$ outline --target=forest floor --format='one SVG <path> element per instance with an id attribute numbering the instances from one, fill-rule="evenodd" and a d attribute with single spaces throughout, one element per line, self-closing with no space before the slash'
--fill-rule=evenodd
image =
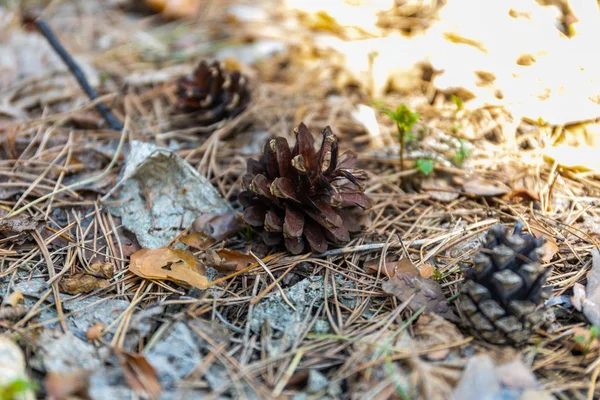
<path id="1" fill-rule="evenodd" d="M 588 399 L 599 398 L 600 348 L 598 333 L 570 298 L 577 283 L 586 287 L 600 233 L 600 175 L 592 171 L 564 168 L 545 157 L 542 147 L 565 132 L 564 127 L 538 121 L 514 123 L 504 107 L 465 108 L 459 95 L 436 90 L 427 74 L 416 76 L 406 88 L 381 92 L 369 78 L 354 76 L 337 54 L 321 46 L 323 35 L 351 40 L 368 35 L 358 29 L 340 28 L 324 14 L 309 16 L 286 9 L 277 2 L 205 1 L 198 17 L 173 19 L 121 1 L 89 1 L 51 2 L 41 14 L 99 92 L 99 100 L 91 102 L 42 36 L 22 25 L 19 11 L 0 7 L 0 219 L 1 342 L 2 400 L 14 391 L 24 396 L 63 398 L 130 398 L 132 393 L 153 398 L 438 399 Z M 248 158 L 258 158 L 268 137 L 282 136 L 294 143 L 294 129 L 303 121 L 315 135 L 330 125 L 343 149 L 357 152 L 359 167 L 367 172 L 366 192 L 371 200 L 367 226 L 343 247 L 294 256 L 280 248 L 261 247 L 247 228 L 228 236 L 231 219 L 211 219 L 213 233 L 189 234 L 196 229 L 183 215 L 168 215 L 165 197 L 175 204 L 186 191 L 203 194 L 208 181 L 225 200 L 223 207 L 241 212 L 237 199 Z M 442 292 L 453 314 L 463 276 L 461 268 L 472 259 L 489 228 L 498 223 L 511 226 L 519 220 L 536 236 L 546 236 L 544 267 L 552 270 L 547 281 L 556 322 L 536 331 L 522 347 L 492 345 L 470 335 L 458 318 L 444 318 L 421 306 L 429 300 L 413 288 L 382 289 L 398 270 L 412 274 L 418 283 Z M 247 109 L 234 118 L 209 127 L 177 126 L 173 122 L 176 81 L 204 58 L 216 59 L 248 76 L 253 97 Z M 177 281 L 131 272 L 129 257 L 154 241 L 188 250 L 211 285 L 203 289 L 184 284 L 200 278 L 190 273 Z M 151 164 L 148 178 L 137 183 L 139 203 L 131 202 L 135 218 L 124 221 L 125 188 L 133 150 L 144 151 L 143 142 L 159 146 L 178 156 Z M 380 108 L 396 109 L 402 103 L 421 115 L 407 139 L 404 169 L 400 167 L 396 126 Z M 436 10 L 429 15 L 395 16 L 388 24 L 427 26 Z M 94 107 L 101 100 L 126 127 L 113 131 Z M 166 224 L 150 228 L 136 225 L 135 219 Z M 162 196 L 161 209 L 150 203 Z"/>

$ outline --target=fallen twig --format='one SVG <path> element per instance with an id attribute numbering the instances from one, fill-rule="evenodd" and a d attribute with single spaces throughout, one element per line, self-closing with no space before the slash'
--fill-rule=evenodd
<path id="1" fill-rule="evenodd" d="M 90 85 L 85 75 L 73 58 L 62 45 L 47 23 L 40 18 L 33 21 L 40 32 L 60 57 L 67 66 L 83 90 L 92 101 L 99 97 L 94 88 Z M 96 108 L 106 121 L 110 129 L 121 131 L 123 128 L 123 124 L 115 117 L 104 103 L 97 103 Z"/>

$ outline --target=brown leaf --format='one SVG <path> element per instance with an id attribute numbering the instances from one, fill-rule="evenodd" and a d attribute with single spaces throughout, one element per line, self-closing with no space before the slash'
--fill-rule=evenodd
<path id="1" fill-rule="evenodd" d="M 452 347 L 452 344 L 462 341 L 464 337 L 455 325 L 436 314 L 425 312 L 419 317 L 414 325 L 414 338 L 419 349 L 426 350 L 436 347 L 448 346 L 448 348 L 432 352 L 428 352 L 425 357 L 430 360 L 440 360 L 444 359 L 453 351 L 459 350 Z"/>
<path id="2" fill-rule="evenodd" d="M 91 399 L 88 392 L 90 371 L 86 370 L 80 370 L 67 374 L 60 374 L 56 372 L 48 372 L 44 381 L 44 385 L 49 399 L 54 399 L 58 400 L 78 398 L 83 399 Z"/>
<path id="3" fill-rule="evenodd" d="M 89 341 L 93 341 L 98 339 L 101 335 L 105 327 L 103 323 L 99 322 L 89 327 L 86 331 L 86 336 L 88 340 Z"/>
<path id="4" fill-rule="evenodd" d="M 467 180 L 463 184 L 463 190 L 468 194 L 476 196 L 498 196 L 503 195 L 510 192 L 512 190 L 506 184 L 498 180 L 485 179 L 479 177 L 475 177 Z"/>
<path id="5" fill-rule="evenodd" d="M 114 268 L 113 264 L 106 262 L 99 262 L 91 264 L 88 272 L 91 275 L 98 277 L 101 277 L 109 279 L 114 276 Z"/>
<path id="6" fill-rule="evenodd" d="M 184 244 L 190 247 L 202 250 L 206 250 L 210 247 L 217 242 L 214 238 L 207 237 L 204 233 L 200 232 L 194 232 L 180 238 L 179 241 Z"/>
<path id="7" fill-rule="evenodd" d="M 154 399 L 158 397 L 162 390 L 161 384 L 158 379 L 156 371 L 143 355 L 130 353 L 123 351 L 119 351 L 117 354 L 121 367 L 123 368 L 125 380 L 130 388 L 135 391 L 138 395 Z"/>
<path id="8" fill-rule="evenodd" d="M 431 277 L 434 273 L 436 269 L 434 266 L 428 263 L 424 263 L 419 269 L 420 276 L 425 279 L 427 279 Z"/>
<path id="9" fill-rule="evenodd" d="M 390 260 L 395 257 L 393 256 L 386 257 L 386 262 L 382 264 L 381 273 L 387 277 L 391 277 L 400 272 L 407 273 L 415 276 L 419 274 L 419 271 L 409 259 L 405 257 L 399 260 L 393 261 Z M 381 258 L 380 257 L 367 261 L 364 264 L 365 270 L 369 273 L 375 275 L 378 273 Z"/>
<path id="10" fill-rule="evenodd" d="M 87 293 L 92 291 L 106 287 L 110 284 L 107 279 L 103 279 L 84 273 L 79 273 L 67 278 L 60 279 L 59 285 L 60 291 L 63 293 L 74 295 L 83 293 Z"/>
<path id="11" fill-rule="evenodd" d="M 539 201 L 537 194 L 527 189 L 515 189 L 510 192 L 504 195 L 502 199 L 510 202 L 519 203 L 525 201 Z"/>
<path id="12" fill-rule="evenodd" d="M 402 302 L 407 301 L 414 293 L 415 295 L 408 305 L 411 310 L 415 312 L 426 306 L 425 310 L 431 312 L 438 314 L 451 321 L 456 322 L 460 321 L 449 306 L 440 286 L 437 282 L 430 279 L 424 279 L 419 275 L 403 272 L 398 272 L 389 280 L 382 284 L 382 288 L 386 293 L 394 295 Z"/>
<path id="13" fill-rule="evenodd" d="M 213 263 L 211 266 L 221 272 L 229 272 L 238 271 L 252 264 L 256 263 L 256 260 L 253 256 L 242 253 L 238 251 L 225 249 L 222 249 L 214 251 L 209 251 L 208 254 L 212 259 Z"/>
<path id="14" fill-rule="evenodd" d="M 165 18 L 176 19 L 196 16 L 202 3 L 196 0 L 145 0 L 146 4 L 155 10 L 160 12 Z"/>
<path id="15" fill-rule="evenodd" d="M 133 273 L 145 279 L 168 280 L 181 284 L 190 285 L 201 289 L 205 289 L 210 285 L 208 280 L 203 274 L 203 269 L 197 265 L 196 259 L 191 253 L 180 249 L 172 250 L 165 247 L 155 249 L 143 249 L 135 253 L 131 256 L 129 270 Z"/>
<path id="16" fill-rule="evenodd" d="M 529 220 L 528 223 L 532 233 L 536 238 L 540 237 L 544 237 L 545 241 L 543 246 L 544 254 L 542 260 L 545 264 L 551 261 L 555 254 L 559 253 L 559 249 L 556 241 L 550 232 L 541 225 L 534 220 Z"/>
<path id="17" fill-rule="evenodd" d="M 241 217 L 236 211 L 223 214 L 217 214 L 207 213 L 202 215 L 195 220 L 192 225 L 193 230 L 204 234 L 207 238 L 211 238 L 215 240 L 215 242 L 219 242 L 236 234 L 242 229 Z"/>

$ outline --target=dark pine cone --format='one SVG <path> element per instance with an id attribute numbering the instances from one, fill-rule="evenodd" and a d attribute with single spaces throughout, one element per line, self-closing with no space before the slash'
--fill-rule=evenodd
<path id="1" fill-rule="evenodd" d="M 315 152 L 313 136 L 302 122 L 295 132 L 296 136 L 296 145 L 291 149 L 286 139 L 281 137 L 267 141 L 262 156 L 259 160 L 248 159 L 247 172 L 243 179 L 244 190 L 239 194 L 239 201 L 244 208 L 243 219 L 258 232 L 267 245 L 275 245 L 284 240 L 287 248 L 292 254 L 298 254 L 304 251 L 307 244 L 313 252 L 323 253 L 328 247 L 327 240 L 342 245 L 350 240 L 349 232 L 360 231 L 359 219 L 364 209 L 368 207 L 368 200 L 364 192 L 365 171 L 352 169 L 356 161 L 356 154 L 348 151 L 338 156 L 338 144 L 337 139 L 328 126 L 322 132 L 322 140 L 319 150 Z"/>
<path id="2" fill-rule="evenodd" d="M 250 94 L 246 77 L 237 71 L 229 71 L 215 61 L 210 66 L 206 61 L 201 61 L 197 68 L 189 75 L 180 78 L 177 83 L 177 108 L 183 113 L 194 113 L 195 121 L 201 125 L 208 125 L 225 119 L 234 117 L 241 113 L 247 106 L 250 100 Z"/>
<path id="3" fill-rule="evenodd" d="M 548 292 L 543 290 L 549 271 L 542 267 L 539 260 L 543 254 L 543 239 L 535 237 L 522 231 L 523 227 L 521 223 L 516 223 L 513 231 L 503 225 L 496 225 L 488 231 L 485 243 L 474 258 L 474 266 L 465 271 L 465 279 L 459 298 L 459 308 L 466 317 L 475 334 L 494 344 L 509 344 L 518 345 L 526 342 L 534 330 L 540 327 L 544 317 L 544 307 L 539 307 L 548 296 Z"/>

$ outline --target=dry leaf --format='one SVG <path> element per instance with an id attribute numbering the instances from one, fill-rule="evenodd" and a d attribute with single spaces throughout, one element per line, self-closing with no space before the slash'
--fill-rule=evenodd
<path id="1" fill-rule="evenodd" d="M 136 354 L 119 351 L 117 354 L 121 367 L 123 368 L 125 380 L 130 388 L 135 391 L 138 395 L 154 399 L 158 397 L 162 389 L 155 370 L 143 355 Z"/>
<path id="2" fill-rule="evenodd" d="M 38 218 L 29 216 L 25 214 L 20 214 L 13 217 L 8 218 L 0 216 L 0 233 L 7 235 L 12 235 L 26 231 L 32 231 L 42 227 L 44 221 Z"/>
<path id="3" fill-rule="evenodd" d="M 507 185 L 500 181 L 496 180 L 492 180 L 484 179 L 479 177 L 475 177 L 468 180 L 463 184 L 463 190 L 468 194 L 476 196 L 498 196 L 506 194 L 512 190 Z"/>
<path id="4" fill-rule="evenodd" d="M 88 340 L 89 341 L 93 341 L 98 339 L 101 335 L 105 327 L 103 323 L 99 322 L 89 327 L 86 331 L 86 336 Z"/>
<path id="5" fill-rule="evenodd" d="M 395 257 L 393 256 L 386 257 L 386 262 L 381 265 L 381 273 L 386 276 L 391 278 L 393 276 L 397 273 L 402 272 L 417 276 L 420 272 L 409 259 L 405 257 L 399 260 L 391 261 L 391 259 Z M 364 267 L 367 272 L 373 275 L 377 275 L 381 259 L 382 258 L 378 257 L 377 258 L 364 262 Z"/>
<path id="6" fill-rule="evenodd" d="M 114 268 L 113 264 L 106 262 L 97 262 L 90 265 L 88 273 L 93 276 L 105 278 L 109 279 L 114 276 Z"/>
<path id="7" fill-rule="evenodd" d="M 107 287 L 111 283 L 106 279 L 98 278 L 94 276 L 83 273 L 79 273 L 67 278 L 60 279 L 59 285 L 60 291 L 63 293 L 74 295 L 83 293 L 87 293 L 95 290 Z"/>
<path id="8" fill-rule="evenodd" d="M 420 349 L 427 350 L 433 347 L 440 347 L 448 344 L 448 348 L 428 353 L 424 356 L 430 360 L 435 361 L 444 359 L 454 350 L 451 345 L 464 340 L 464 337 L 455 325 L 436 314 L 426 312 L 419 317 L 414 326 L 414 338 Z"/>
<path id="9" fill-rule="evenodd" d="M 197 15 L 200 8 L 201 2 L 200 0 L 146 0 L 146 4 L 160 13 L 167 18 L 172 18 L 174 19 L 190 17 Z"/>
<path id="10" fill-rule="evenodd" d="M 545 241 L 543 246 L 544 252 L 542 259 L 543 263 L 547 263 L 551 261 L 555 254 L 559 253 L 559 249 L 556 241 L 549 231 L 542 226 L 534 220 L 527 221 L 531 231 L 531 232 L 536 238 L 540 237 L 544 237 Z"/>
<path id="11" fill-rule="evenodd" d="M 217 243 L 238 233 L 242 227 L 240 214 L 233 212 L 229 212 L 222 214 L 204 214 L 199 217 L 193 222 L 192 227 L 194 231 L 204 233 L 206 237 L 214 239 Z"/>
<path id="12" fill-rule="evenodd" d="M 179 249 L 174 250 L 164 247 L 156 249 L 143 249 L 135 253 L 131 256 L 129 270 L 135 274 L 145 279 L 168 280 L 181 284 L 190 285 L 202 289 L 206 289 L 209 285 L 209 280 L 203 275 L 204 271 L 198 265 L 192 253 Z"/>
<path id="13" fill-rule="evenodd" d="M 190 247 L 196 248 L 202 250 L 206 250 L 210 247 L 217 242 L 214 238 L 207 237 L 204 233 L 200 232 L 195 232 L 184 236 L 179 239 L 180 242 Z"/>
<path id="14" fill-rule="evenodd" d="M 238 271 L 252 264 L 256 263 L 256 260 L 253 256 L 242 253 L 238 251 L 225 249 L 222 249 L 214 251 L 209 251 L 208 254 L 212 259 L 213 264 L 211 266 L 221 272 L 229 272 Z"/>
<path id="15" fill-rule="evenodd" d="M 459 194 L 453 186 L 446 179 L 440 178 L 425 178 L 421 184 L 421 188 L 429 194 L 431 198 L 443 202 L 449 202 L 454 200 L 458 198 Z"/>
<path id="16" fill-rule="evenodd" d="M 414 293 L 415 295 L 408 305 L 409 308 L 415 312 L 424 307 L 426 311 L 433 312 L 440 315 L 449 320 L 455 322 L 460 321 L 449 306 L 440 286 L 437 282 L 430 279 L 424 279 L 419 275 L 414 275 L 404 272 L 398 272 L 390 280 L 383 283 L 382 287 L 385 292 L 394 295 L 402 302 L 407 301 Z"/>
<path id="17" fill-rule="evenodd" d="M 24 302 L 24 297 L 21 291 L 17 290 L 15 290 L 9 295 L 5 297 L 4 298 L 2 302 L 2 306 L 6 306 L 15 307 L 20 303 Z"/>
<path id="18" fill-rule="evenodd" d="M 47 392 L 48 398 L 60 400 L 61 399 L 73 399 L 77 398 L 86 399 L 90 399 L 88 391 L 90 371 L 86 370 L 80 370 L 67 374 L 58 374 L 60 373 L 49 371 L 44 380 L 44 386 Z"/>
<path id="19" fill-rule="evenodd" d="M 518 203 L 525 201 L 539 201 L 539 196 L 535 193 L 527 189 L 522 188 L 520 189 L 515 189 L 503 196 L 502 199 L 509 202 Z"/>
<path id="20" fill-rule="evenodd" d="M 426 263 L 419 268 L 419 273 L 422 278 L 427 279 L 431 277 L 434 273 L 436 269 L 432 264 Z"/>

